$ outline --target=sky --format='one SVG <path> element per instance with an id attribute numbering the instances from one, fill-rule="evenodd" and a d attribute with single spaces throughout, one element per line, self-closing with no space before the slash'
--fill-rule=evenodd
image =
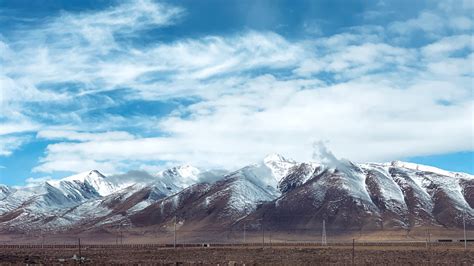
<path id="1" fill-rule="evenodd" d="M 474 173 L 473 74 L 474 60 L 472 32 L 474 8 L 471 0 L 422 1 L 316 0 L 230 0 L 134 1 L 82 0 L 53 1 L 0 0 L 0 184 L 21 185 L 94 169 L 107 174 L 118 174 L 133 170 L 153 172 L 175 165 L 189 164 L 203 168 L 223 168 L 231 170 L 262 159 L 266 154 L 277 153 L 299 161 L 311 161 L 314 143 L 324 143 L 337 157 L 359 162 L 380 162 L 402 160 L 426 164 L 454 171 Z"/>

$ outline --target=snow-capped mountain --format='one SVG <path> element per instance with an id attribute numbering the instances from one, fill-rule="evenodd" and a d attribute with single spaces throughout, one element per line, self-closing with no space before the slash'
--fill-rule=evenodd
<path id="1" fill-rule="evenodd" d="M 266 157 L 262 162 L 250 165 L 230 173 L 223 171 L 197 171 L 192 168 L 186 167 L 184 173 L 193 173 L 190 178 L 188 174 L 184 177 L 185 183 L 190 181 L 196 183 L 177 193 L 159 200 L 144 209 L 129 216 L 133 223 L 140 226 L 167 223 L 177 215 L 184 221 L 193 221 L 194 227 L 201 225 L 205 228 L 206 224 L 199 221 L 214 221 L 222 226 L 231 224 L 234 220 L 242 218 L 255 210 L 258 204 L 276 199 L 280 194 L 277 187 L 280 178 L 297 163 L 279 156 L 272 155 Z M 177 178 L 180 169 L 173 168 L 160 175 Z"/>
<path id="2" fill-rule="evenodd" d="M 96 171 L 90 171 L 55 181 L 47 181 L 41 184 L 34 186 L 29 186 L 12 191 L 6 195 L 0 203 L 0 211 L 8 211 L 15 210 L 19 208 L 32 210 L 37 209 L 41 213 L 45 213 L 41 210 L 51 210 L 74 206 L 90 199 L 101 197 L 100 191 L 104 193 L 111 193 L 111 185 L 105 181 L 105 177 Z"/>
<path id="3" fill-rule="evenodd" d="M 0 202 L 0 213 L 1 217 L 9 217 L 4 222 L 4 226 L 26 229 L 37 226 L 40 227 L 50 222 L 54 222 L 55 218 L 60 214 L 83 203 L 97 199 L 114 192 L 114 186 L 107 181 L 105 177 L 97 171 L 93 170 L 68 177 L 60 180 L 48 181 L 38 185 L 25 187 L 9 192 Z"/>
<path id="4" fill-rule="evenodd" d="M 396 162 L 381 164 L 357 164 L 349 162 L 341 162 L 340 168 L 333 168 L 322 166 L 315 168 L 313 174 L 307 175 L 313 167 L 303 164 L 295 168 L 280 182 L 280 188 L 283 193 L 277 200 L 270 202 L 242 221 L 260 220 L 264 216 L 274 228 L 310 226 L 320 228 L 323 218 L 327 223 L 329 228 L 355 230 L 375 230 L 387 228 L 396 228 L 405 229 L 425 225 L 451 227 L 461 227 L 463 212 L 469 228 L 474 226 L 474 212 L 473 207 L 474 193 L 474 176 L 466 174 L 447 172 L 440 169 L 407 163 Z"/>
<path id="5" fill-rule="evenodd" d="M 183 224 L 192 223 L 194 228 L 207 226 L 211 222 L 220 226 L 228 226 L 256 210 L 257 205 L 274 200 L 281 195 L 277 187 L 280 180 L 296 163 L 281 156 L 272 154 L 266 157 L 259 163 L 246 166 L 236 171 L 226 174 L 222 173 L 221 179 L 215 177 L 216 172 L 208 172 L 207 176 L 214 174 L 214 178 L 202 178 L 198 180 L 219 180 L 212 183 L 202 182 L 191 186 L 178 193 L 157 201 L 141 211 L 130 216 L 131 222 L 139 226 L 149 226 L 155 224 L 168 224 L 175 216 L 179 217 Z"/>
<path id="6" fill-rule="evenodd" d="M 461 226 L 463 214 L 466 219 L 468 228 L 474 228 L 474 176 L 463 173 L 455 173 L 432 167 L 397 161 L 389 163 L 365 163 L 359 164 L 344 160 L 330 166 L 320 162 L 299 163 L 272 153 L 261 161 L 231 172 L 219 170 L 204 171 L 189 165 L 178 166 L 159 172 L 145 180 L 121 182 L 120 178 L 111 179 L 94 170 L 55 181 L 48 181 L 36 186 L 14 189 L 0 185 L 0 229 L 18 232 L 37 230 L 88 230 L 113 226 L 119 223 L 134 227 L 151 226 L 164 226 L 177 217 L 184 228 L 205 228 L 210 225 L 223 229 L 244 224 L 257 224 L 264 219 L 269 229 L 319 227 L 323 219 L 327 221 L 328 229 L 355 230 L 404 229 L 427 225 L 451 228 Z"/>
<path id="7" fill-rule="evenodd" d="M 146 180 L 132 183 L 128 180 L 121 181 L 116 178 L 110 180 L 98 171 L 93 170 L 71 176 L 58 180 L 50 180 L 35 186 L 28 186 L 14 191 L 6 186 L 1 186 L 0 203 L 0 222 L 5 228 L 20 231 L 25 231 L 37 228 L 48 230 L 73 228 L 78 225 L 85 225 L 97 223 L 106 224 L 123 218 L 147 207 L 158 200 L 177 193 L 200 179 L 211 179 L 218 175 L 226 173 L 220 170 L 203 171 L 188 165 L 175 167 L 162 171 Z"/>

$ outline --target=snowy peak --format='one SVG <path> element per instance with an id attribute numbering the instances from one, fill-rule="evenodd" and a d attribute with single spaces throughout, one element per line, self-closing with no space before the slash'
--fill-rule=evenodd
<path id="1" fill-rule="evenodd" d="M 97 170 L 91 170 L 89 171 L 70 176 L 62 179 L 58 181 L 48 181 L 47 183 L 57 188 L 63 187 L 67 183 L 69 182 L 86 184 L 94 188 L 97 193 L 102 196 L 106 196 L 111 194 L 119 189 L 110 182 L 106 180 L 106 177 Z"/>
<path id="2" fill-rule="evenodd" d="M 80 181 L 84 181 L 87 177 L 101 178 L 105 178 L 105 176 L 98 171 L 96 170 L 92 170 L 84 172 L 78 174 L 66 177 L 61 180 L 73 181 L 76 180 Z"/>
<path id="3" fill-rule="evenodd" d="M 271 153 L 273 154 L 268 154 L 268 155 L 264 157 L 263 161 L 265 162 L 263 163 L 280 162 L 287 162 L 294 163 L 294 161 L 290 159 L 288 159 L 279 154 L 275 153 Z"/>
<path id="4" fill-rule="evenodd" d="M 178 166 L 168 169 L 164 171 L 165 173 L 175 175 L 175 176 L 179 176 L 185 178 L 192 178 L 190 179 L 197 177 L 197 176 L 200 172 L 200 170 L 190 165 L 181 165 L 183 166 Z"/>
<path id="5" fill-rule="evenodd" d="M 281 179 L 287 175 L 290 168 L 291 168 L 297 164 L 295 161 L 286 158 L 278 154 L 270 154 L 265 157 L 263 161 L 263 165 L 268 168 L 270 169 L 272 175 L 275 180 L 276 184 L 281 181 Z"/>
<path id="6" fill-rule="evenodd" d="M 199 176 L 201 172 L 199 169 L 194 167 L 190 165 L 183 165 L 179 166 L 173 167 L 158 173 L 157 176 L 160 179 L 166 184 L 170 186 L 175 186 L 180 189 L 183 189 L 192 185 L 199 181 Z"/>
<path id="7" fill-rule="evenodd" d="M 100 173 L 99 171 L 95 170 L 92 170 L 84 172 L 61 179 L 61 181 L 77 181 L 84 182 L 87 180 L 92 180 L 105 179 L 105 176 Z"/>

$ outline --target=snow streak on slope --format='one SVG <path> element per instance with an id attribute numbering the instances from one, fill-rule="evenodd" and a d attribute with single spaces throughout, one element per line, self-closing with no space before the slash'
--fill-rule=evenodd
<path id="1" fill-rule="evenodd" d="M 210 204 L 214 202 L 226 199 L 226 204 L 222 214 L 225 215 L 231 216 L 237 219 L 248 214 L 257 208 L 257 204 L 264 202 L 270 201 L 276 198 L 275 194 L 275 190 L 263 187 L 253 182 L 255 180 L 240 176 L 239 176 L 228 180 L 230 181 L 221 188 L 218 192 L 211 195 L 206 198 L 206 202 Z"/>
<path id="2" fill-rule="evenodd" d="M 430 198 L 436 198 L 436 193 L 443 192 L 444 194 L 458 211 L 462 211 L 466 210 L 471 213 L 474 214 L 462 192 L 461 181 L 462 179 L 467 180 L 473 180 L 474 176 L 467 174 L 450 172 L 433 167 L 402 162 L 392 162 L 392 164 L 403 168 L 417 184 L 420 187 L 428 194 Z"/>
<path id="3" fill-rule="evenodd" d="M 311 162 L 309 163 L 303 163 L 295 165 L 290 168 L 285 176 L 279 181 L 278 188 L 280 192 L 285 193 L 290 191 L 304 184 L 311 178 L 316 175 L 317 175 L 323 171 L 323 167 L 317 163 Z"/>

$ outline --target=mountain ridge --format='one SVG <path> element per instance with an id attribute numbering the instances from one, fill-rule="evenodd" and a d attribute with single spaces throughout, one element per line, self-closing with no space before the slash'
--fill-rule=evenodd
<path id="1" fill-rule="evenodd" d="M 83 230 L 114 227 L 118 223 L 125 223 L 133 227 L 159 227 L 170 223 L 174 217 L 180 217 L 183 227 L 206 228 L 211 223 L 218 228 L 241 227 L 242 223 L 255 224 L 264 219 L 268 219 L 268 227 L 277 230 L 283 228 L 307 226 L 318 227 L 323 219 L 328 222 L 328 228 L 373 229 L 395 228 L 404 229 L 427 225 L 455 228 L 460 226 L 461 215 L 467 216 L 467 227 L 474 227 L 474 176 L 466 173 L 451 172 L 429 166 L 397 161 L 386 163 L 358 163 L 342 160 L 332 167 L 319 162 L 297 162 L 271 153 L 258 163 L 247 165 L 233 172 L 205 171 L 189 165 L 178 166 L 161 171 L 151 177 L 153 181 L 117 184 L 117 180 L 109 179 L 96 170 L 89 171 L 57 180 L 45 182 L 35 187 L 15 189 L 0 185 L 0 224 L 3 231 L 22 232 L 42 230 L 58 231 Z"/>

